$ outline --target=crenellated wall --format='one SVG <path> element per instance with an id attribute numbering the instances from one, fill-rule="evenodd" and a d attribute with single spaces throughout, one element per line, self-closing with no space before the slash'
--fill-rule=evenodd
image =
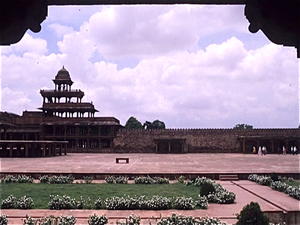
<path id="1" fill-rule="evenodd" d="M 299 142 L 300 136 L 300 129 L 248 129 L 244 130 L 236 129 L 176 129 L 154 130 L 134 130 L 120 129 L 117 134 L 116 138 L 114 140 L 114 148 L 115 152 L 125 152 L 148 153 L 156 153 L 156 145 L 154 139 L 186 139 L 185 148 L 190 153 L 202 153 L 207 152 L 214 153 L 224 153 L 228 152 L 235 153 L 242 152 L 242 144 L 239 137 L 253 137 L 254 141 L 257 137 L 269 139 L 271 138 L 278 139 L 286 139 L 290 138 Z"/>

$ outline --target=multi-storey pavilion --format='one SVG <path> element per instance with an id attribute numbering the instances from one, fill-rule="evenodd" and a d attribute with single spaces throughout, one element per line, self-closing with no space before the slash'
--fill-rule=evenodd
<path id="1" fill-rule="evenodd" d="M 43 98 L 43 105 L 40 109 L 44 112 L 45 116 L 51 117 L 55 116 L 66 117 L 74 117 L 74 113 L 77 118 L 79 117 L 83 117 L 87 114 L 88 117 L 94 117 L 95 112 L 99 112 L 97 111 L 92 103 L 82 102 L 82 98 L 84 97 L 84 93 L 80 89 L 76 89 L 72 90 L 71 87 L 73 83 L 69 73 L 64 67 L 60 70 L 59 70 L 54 80 L 53 81 L 55 85 L 55 90 L 41 90 L 40 92 Z M 73 98 L 77 98 L 74 103 Z"/>
<path id="2" fill-rule="evenodd" d="M 95 113 L 99 111 L 94 106 L 92 102 L 83 102 L 84 92 L 77 89 L 72 89 L 73 82 L 68 71 L 63 67 L 57 74 L 53 80 L 55 86 L 54 90 L 41 90 L 40 92 L 43 98 L 43 105 L 39 108 L 43 112 L 32 112 L 24 111 L 22 117 L 14 114 L 2 113 L 0 117 L 0 155 L 7 156 L 47 156 L 56 155 L 55 150 L 56 146 L 60 147 L 58 152 L 61 153 L 61 144 L 67 144 L 68 152 L 111 152 L 113 148 L 113 139 L 115 138 L 117 131 L 121 126 L 119 120 L 113 117 L 95 117 Z M 46 153 L 48 143 L 52 144 Z"/>

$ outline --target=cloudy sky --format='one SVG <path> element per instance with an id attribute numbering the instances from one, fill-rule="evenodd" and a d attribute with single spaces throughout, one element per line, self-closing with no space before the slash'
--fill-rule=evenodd
<path id="1" fill-rule="evenodd" d="M 243 6 L 209 6 L 172 5 L 168 6 L 149 6 L 49 7 L 47 19 L 42 23 L 42 31 L 38 33 L 27 32 L 19 43 L 1 48 L 1 110 L 21 114 L 23 110 L 35 110 L 42 105 L 42 99 L 39 93 L 40 89 L 54 89 L 52 80 L 64 64 L 74 82 L 73 87 L 85 91 L 84 101 L 93 102 L 99 111 L 98 116 L 115 116 L 124 125 L 130 116 L 134 116 L 142 122 L 158 119 L 164 121 L 168 128 L 230 128 L 239 123 L 246 123 L 258 128 L 299 127 L 299 61 L 296 57 L 296 48 L 274 45 L 260 32 L 252 35 L 248 30 L 248 22 L 244 16 Z"/>

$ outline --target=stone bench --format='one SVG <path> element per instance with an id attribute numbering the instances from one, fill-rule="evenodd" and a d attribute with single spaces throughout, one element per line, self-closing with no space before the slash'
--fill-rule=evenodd
<path id="1" fill-rule="evenodd" d="M 125 161 L 125 163 L 129 163 L 129 158 L 116 158 L 116 163 L 119 163 L 121 161 Z"/>

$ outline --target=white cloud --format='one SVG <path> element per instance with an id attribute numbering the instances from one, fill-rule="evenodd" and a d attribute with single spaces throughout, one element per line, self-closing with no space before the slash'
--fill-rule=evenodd
<path id="1" fill-rule="evenodd" d="M 67 34 L 75 32 L 74 31 L 74 29 L 72 27 L 66 26 L 61 25 L 57 23 L 53 23 L 55 24 L 50 24 L 49 27 L 54 30 L 57 35 L 59 38 L 62 37 Z"/>
<path id="2" fill-rule="evenodd" d="M 26 33 L 25 34 L 24 36 L 19 43 L 9 46 L 2 46 L 2 54 L 22 54 L 26 52 L 31 52 L 29 53 L 40 55 L 46 54 L 48 50 L 47 47 L 47 43 L 45 40 L 38 38 L 33 38 L 30 34 Z"/>
<path id="3" fill-rule="evenodd" d="M 19 97 L 23 103 L 2 105 L 2 110 L 18 112 L 30 108 L 37 108 L 41 106 L 42 100 L 38 90 L 42 87 L 53 88 L 52 80 L 63 64 L 70 73 L 75 87 L 85 91 L 84 101 L 93 101 L 101 116 L 116 116 L 124 124 L 129 117 L 133 115 L 142 121 L 159 119 L 164 121 L 168 127 L 232 127 L 238 123 L 252 124 L 256 127 L 296 127 L 299 122 L 299 90 L 298 65 L 294 49 L 268 44 L 252 50 L 245 49 L 246 40 L 231 36 L 227 39 L 219 39 L 218 43 L 209 45 L 205 48 L 199 49 L 198 42 L 209 36 L 232 30 L 236 32 L 246 32 L 247 24 L 240 7 L 220 7 L 176 6 L 149 6 L 103 7 L 101 11 L 94 14 L 76 30 L 61 24 L 57 17 L 52 28 L 62 35 L 63 39 L 57 42 L 61 54 L 46 54 L 43 43 L 47 45 L 47 41 L 32 38 L 26 47 L 21 42 L 15 46 L 8 47 L 2 59 L 2 102 L 9 103 L 9 94 Z M 120 59 L 133 56 L 138 59 L 137 66 L 120 69 L 118 64 L 107 59 Z M 38 50 L 31 47 L 36 40 L 40 40 Z M 92 59 L 97 50 L 101 55 L 99 60 Z M 15 54 L 21 51 L 21 55 Z"/>
<path id="4" fill-rule="evenodd" d="M 31 98 L 30 100 L 27 96 L 27 93 L 25 93 L 22 91 L 12 91 L 12 90 L 8 88 L 5 88 L 1 90 L 2 100 L 1 98 L 2 110 L 4 111 L 13 112 L 11 113 L 16 113 L 20 114 L 21 113 L 20 108 L 24 109 L 22 110 L 31 109 L 32 111 L 32 108 L 30 108 L 31 104 Z"/>

